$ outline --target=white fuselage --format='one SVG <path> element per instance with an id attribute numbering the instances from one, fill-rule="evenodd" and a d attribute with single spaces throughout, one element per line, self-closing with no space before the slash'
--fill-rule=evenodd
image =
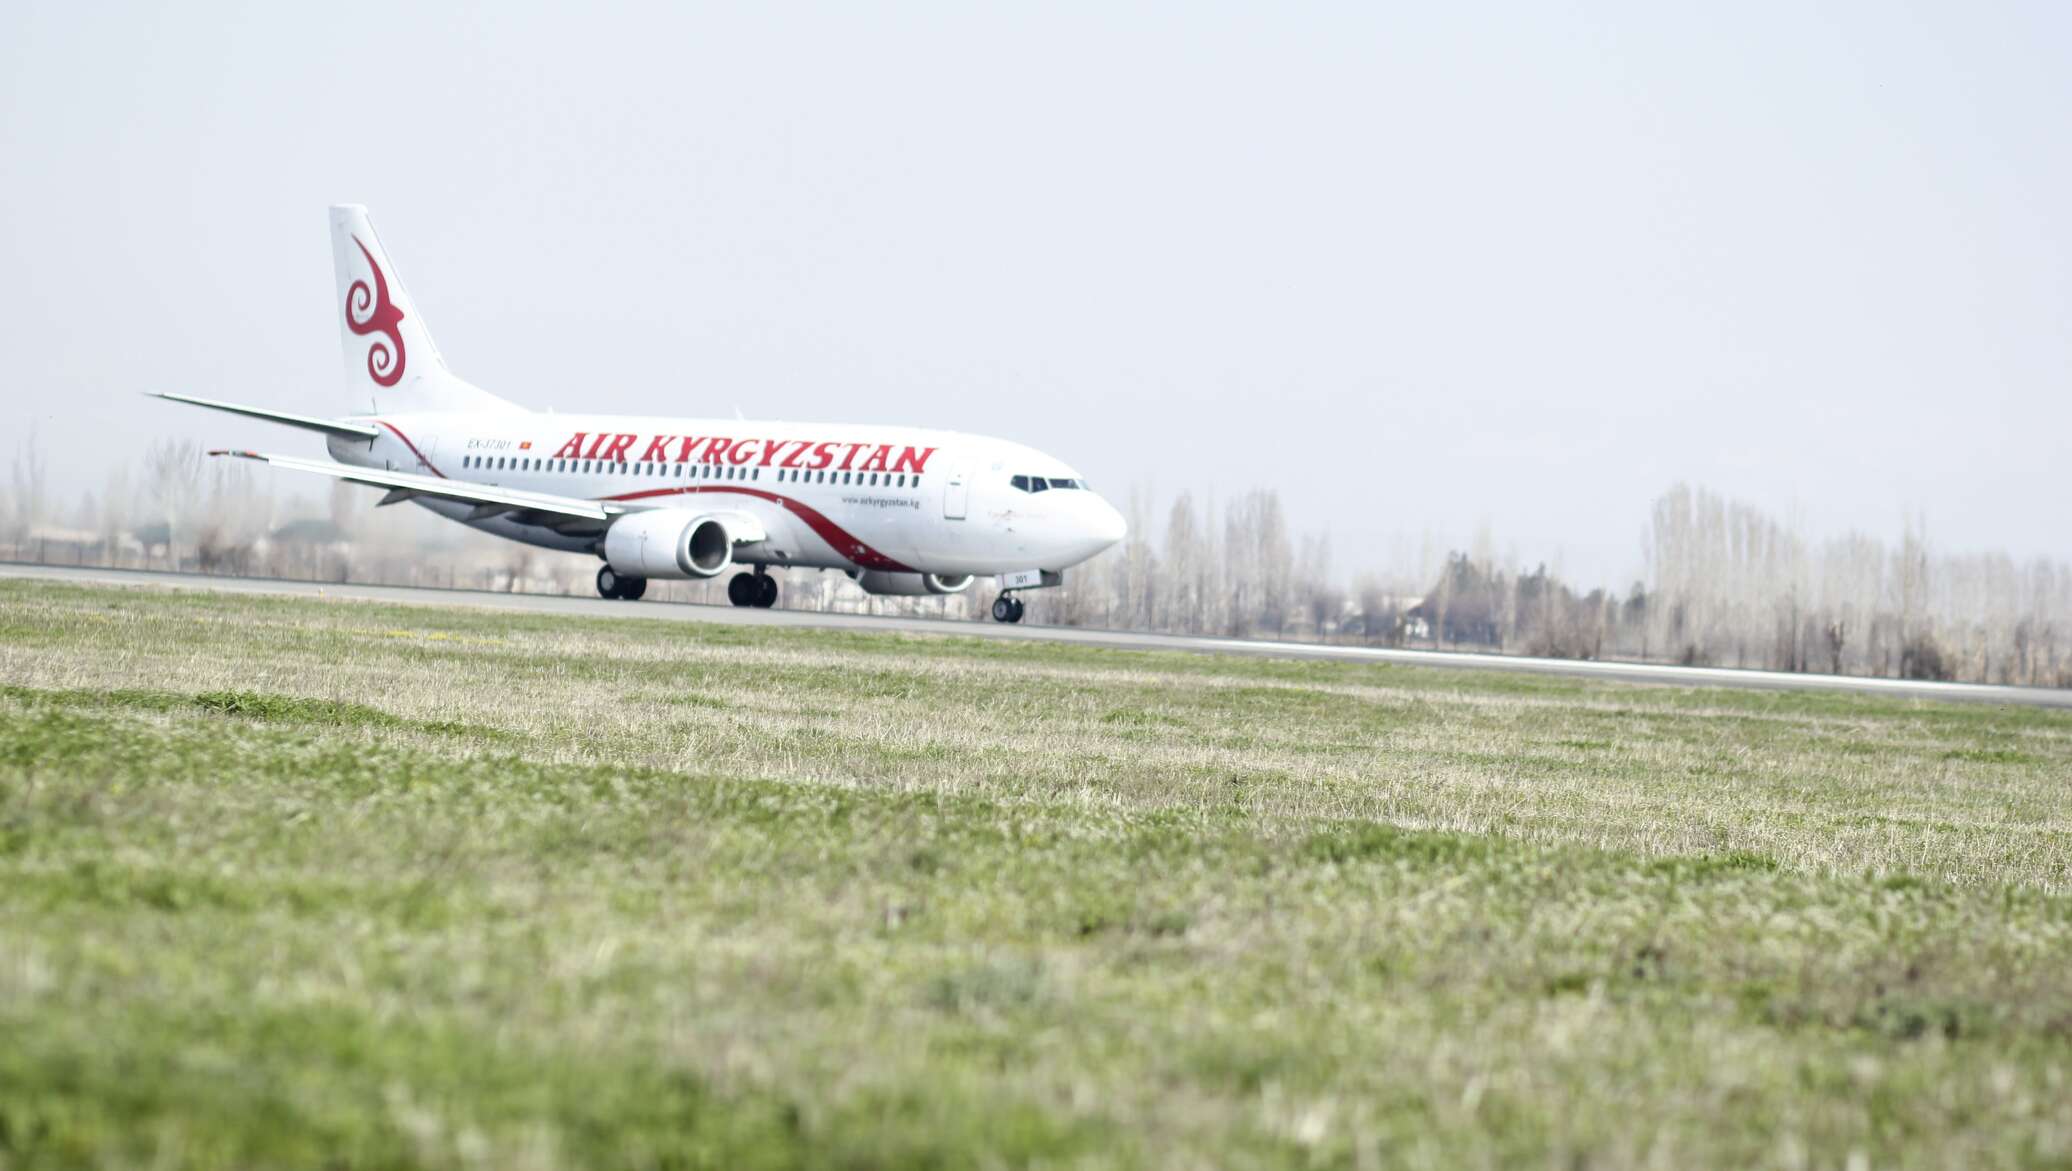
<path id="1" fill-rule="evenodd" d="M 1087 559 L 1121 539 L 1126 525 L 1120 514 L 1062 462 L 1018 443 L 949 432 L 884 426 L 493 411 L 389 414 L 361 417 L 381 432 L 372 440 L 330 437 L 330 454 L 341 463 L 648 509 L 660 507 L 747 513 L 762 523 L 765 539 L 733 551 L 737 563 L 952 575 L 1059 570 Z M 598 534 L 481 512 L 465 503 L 419 498 L 423 507 L 495 535 L 552 549 L 591 552 L 600 548 Z"/>

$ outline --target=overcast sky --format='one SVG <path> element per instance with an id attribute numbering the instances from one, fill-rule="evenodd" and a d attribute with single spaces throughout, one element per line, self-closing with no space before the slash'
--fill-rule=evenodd
<path id="1" fill-rule="evenodd" d="M 535 8 L 523 5 L 108 5 L 12 1 L 0 8 L 0 394 L 17 434 L 32 422 L 72 494 L 161 434 L 313 454 L 310 437 L 137 398 L 156 387 L 310 411 L 345 409 L 325 206 L 366 202 L 450 365 L 472 381 L 531 406 L 930 424 L 1018 438 L 1073 462 L 1109 495 L 1278 487 L 1298 527 L 1331 531 L 1341 572 L 1382 560 L 1397 533 L 1465 543 L 1486 523 L 1500 546 L 1598 581 L 1631 577 L 1650 500 L 1679 479 L 1757 501 L 1821 534 L 1855 527 L 1889 537 L 1918 508 L 1938 545 L 2072 557 L 2072 225 L 2072 4 L 1864 4 L 778 5 Z"/>

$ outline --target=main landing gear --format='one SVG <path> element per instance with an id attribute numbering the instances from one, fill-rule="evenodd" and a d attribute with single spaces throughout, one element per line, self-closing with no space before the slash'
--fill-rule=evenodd
<path id="1" fill-rule="evenodd" d="M 1025 603 L 1009 593 L 1002 593 L 995 599 L 991 609 L 992 616 L 996 622 L 1007 623 L 1019 623 L 1025 614 Z"/>
<path id="2" fill-rule="evenodd" d="M 779 593 L 778 582 L 759 565 L 753 572 L 745 572 L 738 574 L 730 580 L 728 587 L 728 598 L 732 605 L 740 607 L 770 608 L 776 603 Z"/>
<path id="3" fill-rule="evenodd" d="M 596 585 L 600 596 L 606 599 L 623 600 L 637 600 L 644 595 L 648 579 L 621 575 L 607 565 L 598 570 Z"/>

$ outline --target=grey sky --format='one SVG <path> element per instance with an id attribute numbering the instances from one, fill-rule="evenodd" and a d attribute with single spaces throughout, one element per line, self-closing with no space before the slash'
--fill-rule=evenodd
<path id="1" fill-rule="evenodd" d="M 136 398 L 157 387 L 316 411 L 344 407 L 324 206 L 367 202 L 452 367 L 490 390 L 535 406 L 927 423 L 1015 437 L 1072 460 L 1110 494 L 1278 486 L 1301 528 L 1329 528 L 1342 570 L 1385 559 L 1390 535 L 1428 530 L 1461 544 L 1485 521 L 1503 546 L 1605 581 L 1633 574 L 1649 500 L 1679 478 L 1759 501 L 1821 533 L 1855 527 L 1890 536 L 1909 507 L 1924 510 L 1939 545 L 2068 556 L 2066 459 L 2072 428 L 2072 7 L 2051 4 L 754 6 L 582 9 L 394 5 L 121 7 L 15 1 L 1 8 L 0 392 L 17 427 L 33 420 L 74 492 L 161 433 L 299 451 L 306 438 Z"/>

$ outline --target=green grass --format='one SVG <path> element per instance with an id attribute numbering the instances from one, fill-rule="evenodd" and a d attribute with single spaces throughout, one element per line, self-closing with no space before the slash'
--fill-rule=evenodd
<path id="1" fill-rule="evenodd" d="M 473 611 L 0 583 L 0 1167 L 141 1165 L 286 1167 L 1653 1166 L 2067 1166 L 2072 1140 L 2072 718 L 2058 713 L 1860 697 L 1673 689 L 1390 667 L 1154 655 L 1034 644 L 639 621 L 578 622 Z"/>

